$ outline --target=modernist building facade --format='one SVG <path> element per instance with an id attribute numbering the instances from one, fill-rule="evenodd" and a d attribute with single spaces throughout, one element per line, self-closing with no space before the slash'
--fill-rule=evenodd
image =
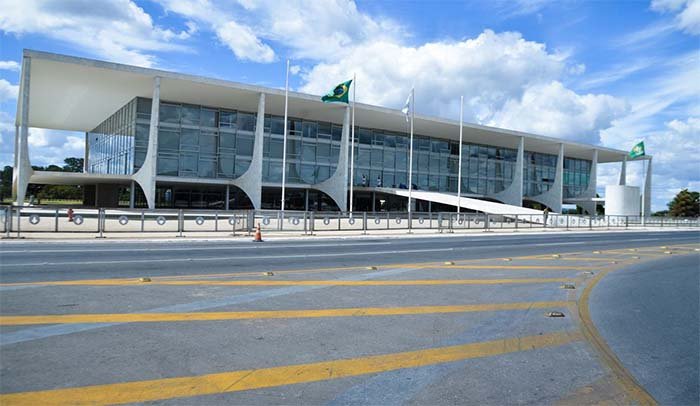
<path id="1" fill-rule="evenodd" d="M 83 184 L 89 192 L 85 203 L 103 206 L 125 205 L 158 208 L 276 209 L 280 207 L 282 174 L 284 91 L 207 78 L 34 51 L 24 51 L 18 107 L 14 185 L 19 202 L 24 201 L 27 183 Z M 463 124 L 463 143 L 459 144 L 459 123 L 439 118 L 415 116 L 412 177 L 414 189 L 456 196 L 461 165 L 461 195 L 516 206 L 539 204 L 559 213 L 563 204 L 577 204 L 588 212 L 595 213 L 597 163 L 622 162 L 620 185 L 625 183 L 626 152 L 541 136 L 471 124 Z M 353 209 L 360 211 L 407 210 L 407 199 L 392 192 L 408 188 L 410 142 L 404 117 L 400 111 L 361 104 L 356 104 L 355 143 L 350 140 L 350 106 L 324 103 L 316 96 L 290 92 L 287 139 L 285 208 L 292 210 L 348 210 L 350 182 L 354 189 Z M 28 126 L 85 132 L 85 173 L 72 174 L 31 171 L 27 145 Z M 413 201 L 415 210 L 455 210 L 430 201 Z M 354 175 L 350 180 L 350 156 L 354 156 Z M 644 198 L 649 202 L 651 185 L 646 185 Z"/>

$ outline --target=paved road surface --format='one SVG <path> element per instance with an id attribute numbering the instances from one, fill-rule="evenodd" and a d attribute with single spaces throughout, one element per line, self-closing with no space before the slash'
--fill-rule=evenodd
<path id="1" fill-rule="evenodd" d="M 289 240 L 260 243 L 222 241 L 122 242 L 109 241 L 52 243 L 25 241 L 0 243 L 0 401 L 3 405 L 60 403 L 255 404 L 587 404 L 612 401 L 620 404 L 649 401 L 650 394 L 662 402 L 683 404 L 698 397 L 686 375 L 697 376 L 698 364 L 686 361 L 698 348 L 684 338 L 698 329 L 688 318 L 697 314 L 697 287 L 699 232 L 591 233 L 583 234 L 490 235 L 400 239 Z M 688 314 L 662 321 L 666 311 L 676 313 L 686 305 Z M 660 375 L 676 385 L 659 385 L 646 378 Z M 621 295 L 626 285 L 643 292 L 640 296 Z M 620 330 L 619 314 L 634 313 Z M 669 333 L 638 336 L 651 327 Z M 655 307 L 639 299 L 653 294 Z M 666 361 L 653 366 L 651 354 Z M 548 312 L 561 312 L 565 317 L 545 317 Z M 669 288 L 654 289 L 661 282 Z"/>

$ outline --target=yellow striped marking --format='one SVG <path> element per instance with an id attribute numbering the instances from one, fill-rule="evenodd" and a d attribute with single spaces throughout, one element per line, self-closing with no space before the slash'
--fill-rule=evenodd
<path id="1" fill-rule="evenodd" d="M 90 314 L 44 315 L 16 316 L 0 316 L 0 326 L 47 324 L 94 323 L 168 322 L 260 319 L 343 317 L 416 315 L 427 314 L 476 312 L 517 310 L 525 310 L 533 308 L 559 308 L 568 306 L 567 301 L 553 301 L 551 302 L 530 302 L 491 304 L 435 306 L 347 308 L 329 309 L 264 311 L 220 312 L 162 313 Z"/>
<path id="2" fill-rule="evenodd" d="M 239 280 L 231 281 L 209 280 L 154 280 L 146 284 L 134 279 L 126 280 L 83 280 L 52 282 L 45 283 L 45 285 L 56 286 L 152 286 L 156 285 L 175 286 L 193 286 L 197 285 L 214 286 L 403 286 L 426 285 L 481 285 L 514 284 L 547 283 L 571 282 L 575 279 L 567 278 L 524 278 L 520 279 L 467 279 L 447 280 L 443 279 L 399 280 L 362 280 L 358 281 L 352 280 Z"/>
<path id="3" fill-rule="evenodd" d="M 588 283 L 583 292 L 579 301 L 579 317 L 581 322 L 583 334 L 587 341 L 590 342 L 600 355 L 602 360 L 611 369 L 615 382 L 622 388 L 641 405 L 657 405 L 656 400 L 641 386 L 624 366 L 607 344 L 596 328 L 590 315 L 589 304 L 590 293 L 594 287 L 610 270 L 606 270 L 598 274 Z"/>
<path id="4" fill-rule="evenodd" d="M 88 404 L 95 405 L 132 403 L 233 392 L 336 379 L 451 362 L 469 359 L 493 356 L 548 347 L 563 345 L 583 339 L 579 332 L 560 332 L 550 334 L 522 337 L 388 354 L 258 369 L 234 371 L 202 375 L 60 389 L 4 394 L 0 395 L 0 402 L 3 406 L 26 405 L 62 405 Z"/>
<path id="5" fill-rule="evenodd" d="M 569 266 L 560 266 L 538 265 L 454 265 L 452 266 L 442 266 L 441 269 L 467 269 L 484 270 L 493 269 L 516 270 L 577 270 L 590 269 L 593 267 Z"/>

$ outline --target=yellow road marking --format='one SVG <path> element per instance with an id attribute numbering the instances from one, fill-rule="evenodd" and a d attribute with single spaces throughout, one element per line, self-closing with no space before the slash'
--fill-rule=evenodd
<path id="1" fill-rule="evenodd" d="M 243 370 L 203 375 L 130 382 L 40 391 L 0 394 L 0 404 L 7 406 L 19 405 L 110 404 L 132 403 L 242 391 L 303 383 L 316 382 L 444 363 L 476 358 L 493 356 L 548 347 L 563 345 L 583 339 L 579 332 L 561 332 L 549 334 L 522 337 L 389 354 L 250 370 Z"/>
<path id="2" fill-rule="evenodd" d="M 218 312 L 162 313 L 88 314 L 9 316 L 0 316 L 0 326 L 19 325 L 86 323 L 121 323 L 146 322 L 220 321 L 225 320 L 264 319 L 297 318 L 344 317 L 413 315 L 428 314 L 476 312 L 515 310 L 524 310 L 534 308 L 551 308 L 566 307 L 569 303 L 565 301 L 554 301 L 550 302 L 528 302 L 512 303 L 465 305 L 390 307 L 385 308 L 379 307 L 327 309 L 264 311 Z"/>
<path id="3" fill-rule="evenodd" d="M 569 266 L 560 266 L 538 265 L 453 265 L 449 266 L 443 266 L 439 268 L 448 269 L 481 269 L 486 270 L 490 269 L 523 270 L 581 270 L 590 269 L 593 267 Z"/>
<path id="4" fill-rule="evenodd" d="M 595 285 L 611 270 L 606 270 L 596 275 L 585 288 L 581 296 L 578 308 L 583 334 L 586 340 L 590 342 L 600 355 L 604 363 L 611 369 L 615 381 L 633 398 L 641 405 L 657 405 L 656 400 L 641 386 L 624 366 L 607 344 L 596 328 L 590 315 L 589 304 L 590 293 Z"/>
<path id="5" fill-rule="evenodd" d="M 217 286 L 402 286 L 425 285 L 484 285 L 507 284 L 549 283 L 562 282 L 571 282 L 575 279 L 567 278 L 523 278 L 521 279 L 467 279 L 447 280 L 443 279 L 399 280 L 284 280 L 239 280 L 231 281 L 209 280 L 156 280 L 146 283 L 135 280 L 83 280 L 52 282 L 46 284 L 53 286 L 151 286 L 155 285 L 168 286 L 192 286 L 196 285 Z"/>

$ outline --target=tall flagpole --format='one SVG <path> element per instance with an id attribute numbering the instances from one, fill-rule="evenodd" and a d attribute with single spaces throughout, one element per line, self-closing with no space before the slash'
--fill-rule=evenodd
<path id="1" fill-rule="evenodd" d="M 459 154 L 458 173 L 458 177 L 457 200 L 458 200 L 457 211 L 459 214 L 461 211 L 461 189 L 462 167 L 462 157 L 463 125 L 463 101 L 464 99 L 462 95 L 460 98 L 460 112 L 459 135 Z"/>
<path id="2" fill-rule="evenodd" d="M 355 140 L 354 136 L 355 126 L 355 112 L 356 90 L 356 76 L 354 72 L 352 85 L 353 89 L 352 114 L 351 127 L 351 142 L 350 146 L 351 150 L 350 165 L 350 200 L 349 209 L 351 215 L 353 211 L 353 202 L 354 180 L 354 158 Z"/>
<path id="3" fill-rule="evenodd" d="M 409 174 L 408 181 L 409 185 L 408 194 L 408 207 L 409 219 L 412 211 L 412 174 L 413 164 L 412 166 L 413 158 L 413 140 L 414 122 L 415 100 L 415 92 L 413 87 L 411 90 L 411 102 L 410 109 L 411 107 L 410 130 L 410 135 L 409 158 Z"/>
<path id="4" fill-rule="evenodd" d="M 285 94 L 284 115 L 283 153 L 282 162 L 282 177 L 281 200 L 281 211 L 284 212 L 285 208 L 286 164 L 287 135 L 288 131 L 288 93 L 289 71 L 289 65 L 290 61 L 287 58 L 286 67 Z"/>

